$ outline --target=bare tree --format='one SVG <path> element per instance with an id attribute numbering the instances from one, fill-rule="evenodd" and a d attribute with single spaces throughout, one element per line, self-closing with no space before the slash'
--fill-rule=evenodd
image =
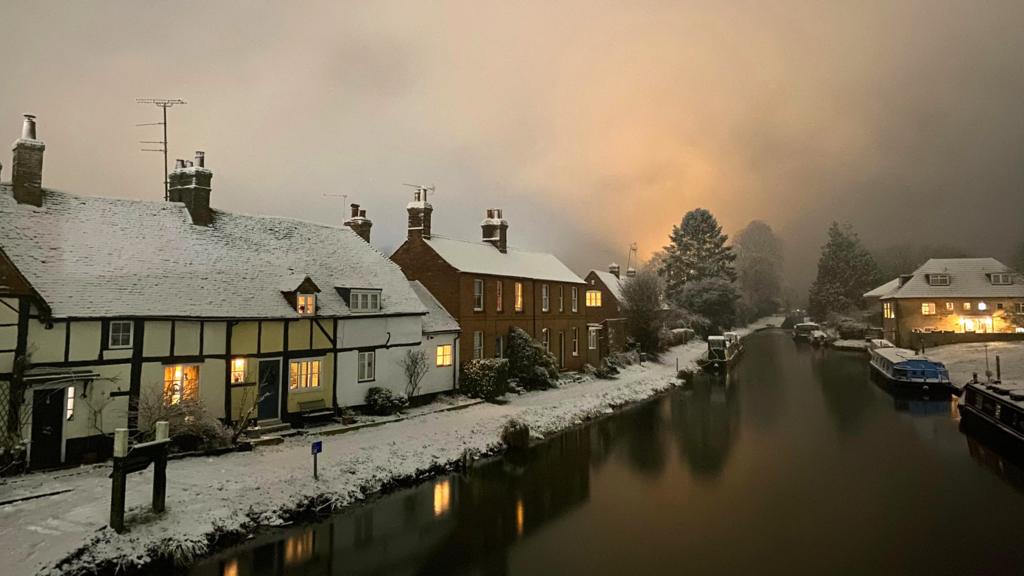
<path id="1" fill-rule="evenodd" d="M 402 367 L 406 378 L 406 396 L 411 399 L 417 392 L 420 386 L 422 381 L 429 369 L 428 358 L 426 352 L 421 349 L 408 349 L 400 361 Z"/>

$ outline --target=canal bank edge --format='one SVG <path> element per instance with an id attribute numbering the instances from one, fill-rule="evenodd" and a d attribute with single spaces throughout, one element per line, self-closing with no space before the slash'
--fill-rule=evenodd
<path id="1" fill-rule="evenodd" d="M 629 367 L 615 380 L 585 380 L 552 390 L 523 394 L 503 406 L 487 404 L 396 423 L 325 439 L 325 450 L 353 448 L 354 458 L 321 459 L 321 481 L 315 484 L 300 474 L 288 474 L 297 452 L 309 453 L 303 439 L 265 451 L 277 475 L 268 473 L 267 486 L 254 485 L 246 498 L 237 498 L 245 478 L 231 477 L 234 471 L 221 467 L 221 478 L 213 477 L 205 487 L 195 486 L 186 500 L 169 498 L 167 515 L 158 518 L 132 509 L 130 533 L 119 535 L 104 527 L 85 535 L 74 549 L 62 554 L 56 548 L 53 559 L 35 564 L 46 574 L 140 573 L 176 564 L 182 566 L 240 541 L 262 527 L 283 525 L 353 506 L 372 496 L 461 469 L 479 459 L 500 454 L 504 449 L 497 431 L 513 416 L 527 423 L 533 433 L 545 438 L 659 395 L 679 384 L 675 370 L 676 359 L 681 369 L 694 369 L 704 347 L 701 341 L 669 349 L 661 362 Z M 743 336 L 779 324 L 782 318 L 768 317 L 738 331 Z M 253 467 L 237 466 L 237 460 L 250 455 L 234 454 L 222 457 L 247 473 L 251 484 Z M 102 519 L 107 499 L 100 497 L 94 510 Z M 412 436 L 427 436 L 429 441 L 416 448 Z M 363 440 L 347 447 L 340 445 L 349 438 Z M 2 542 L 8 550 L 22 545 L 17 542 Z M 198 517 L 188 514 L 197 507 L 204 512 Z M 224 495 L 226 483 L 236 498 Z M 203 470 L 196 470 L 196 480 L 203 481 Z M 221 458 L 205 464 L 214 468 Z M 196 469 L 200 464 L 192 461 L 187 467 Z M 172 481 L 169 490 L 182 489 Z M 416 432 L 397 429 L 426 428 Z M 188 472 L 171 470 L 169 476 Z M 135 483 L 144 486 L 144 478 Z"/>

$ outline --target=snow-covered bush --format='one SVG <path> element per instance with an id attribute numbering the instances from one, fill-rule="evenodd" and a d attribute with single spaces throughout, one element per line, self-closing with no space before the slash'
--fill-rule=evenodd
<path id="1" fill-rule="evenodd" d="M 408 399 L 402 394 L 397 394 L 386 388 L 375 386 L 368 389 L 365 399 L 366 405 L 371 413 L 377 415 L 391 415 L 396 413 L 404 408 L 408 405 Z"/>
<path id="2" fill-rule="evenodd" d="M 509 368 L 509 361 L 505 359 L 473 359 L 464 366 L 460 382 L 460 390 L 468 396 L 491 401 L 505 394 L 508 388 Z"/>
<path id="3" fill-rule="evenodd" d="M 183 451 L 204 450 L 229 447 L 235 443 L 235 435 L 233 430 L 208 413 L 203 403 L 198 400 L 183 400 L 173 403 L 169 402 L 161 392 L 146 392 L 140 396 L 138 410 L 138 429 L 141 440 L 152 440 L 155 434 L 155 426 L 158 421 L 168 421 L 170 436 L 176 448 Z"/>
<path id="4" fill-rule="evenodd" d="M 503 426 L 501 432 L 501 439 L 507 448 L 512 449 L 521 449 L 529 447 L 530 432 L 528 424 L 517 418 L 510 418 Z"/>
<path id="5" fill-rule="evenodd" d="M 542 344 L 531 338 L 526 332 L 519 328 L 513 327 L 510 332 L 509 337 L 508 355 L 509 363 L 509 376 L 518 381 L 520 385 L 531 390 L 552 388 L 559 377 L 556 357 L 544 348 Z"/>
<path id="6" fill-rule="evenodd" d="M 840 338 L 845 339 L 860 339 L 864 338 L 866 330 L 870 327 L 865 323 L 852 318 L 846 317 L 840 317 L 835 320 L 834 324 Z"/>

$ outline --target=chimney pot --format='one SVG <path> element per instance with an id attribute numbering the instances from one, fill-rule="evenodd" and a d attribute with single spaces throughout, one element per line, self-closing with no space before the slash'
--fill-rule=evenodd
<path id="1" fill-rule="evenodd" d="M 24 116 L 22 131 L 22 139 L 31 140 L 36 140 L 36 130 L 35 115 L 25 113 Z"/>
<path id="2" fill-rule="evenodd" d="M 359 215 L 359 209 L 360 205 L 353 202 L 350 206 L 351 212 L 351 216 L 352 218 L 360 216 Z"/>
<path id="3" fill-rule="evenodd" d="M 45 144 L 37 139 L 35 116 L 25 113 L 21 138 L 15 141 L 13 145 L 13 156 L 11 181 L 13 189 L 13 196 L 18 203 L 42 206 L 43 198 L 41 184 Z"/>
<path id="4" fill-rule="evenodd" d="M 205 153 L 202 151 L 195 151 L 195 166 L 200 167 L 205 167 Z"/>
<path id="5" fill-rule="evenodd" d="M 413 201 L 407 205 L 408 221 L 407 238 L 413 240 L 418 238 L 429 239 L 431 235 L 432 205 L 425 200 L 421 189 L 415 189 L 414 194 Z"/>
<path id="6" fill-rule="evenodd" d="M 613 274 L 616 278 L 620 278 L 620 268 L 618 264 L 613 262 L 609 265 L 608 270 L 611 274 Z"/>
<path id="7" fill-rule="evenodd" d="M 371 235 L 372 221 L 366 218 L 366 210 L 361 210 L 359 204 L 353 203 L 351 206 L 351 215 L 349 219 L 344 222 L 344 225 L 349 227 L 359 236 L 369 244 Z"/>
<path id="8" fill-rule="evenodd" d="M 181 159 L 176 159 L 175 164 L 175 170 L 183 169 L 185 166 L 185 160 Z"/>
<path id="9" fill-rule="evenodd" d="M 483 241 L 491 244 L 497 248 L 501 253 L 507 253 L 507 234 L 508 224 L 502 217 L 502 209 L 487 209 L 485 212 L 486 219 L 481 223 Z"/>
<path id="10" fill-rule="evenodd" d="M 201 151 L 197 151 L 195 157 L 196 166 L 189 160 L 177 159 L 175 163 L 175 170 L 169 174 L 169 201 L 183 202 L 189 211 L 193 224 L 207 226 L 212 223 L 213 215 L 210 206 L 212 172 L 205 168 L 205 154 Z M 195 167 L 203 168 L 201 170 L 189 170 Z"/>
<path id="11" fill-rule="evenodd" d="M 364 209 L 360 210 L 359 209 L 359 214 L 358 214 L 360 218 L 366 218 L 366 210 Z"/>

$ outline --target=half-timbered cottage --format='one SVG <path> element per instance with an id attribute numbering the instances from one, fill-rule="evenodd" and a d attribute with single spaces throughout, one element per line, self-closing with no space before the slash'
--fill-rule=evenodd
<path id="1" fill-rule="evenodd" d="M 331 415 L 342 407 L 363 404 L 369 386 L 384 386 L 404 393 L 405 381 L 400 361 L 407 350 L 422 348 L 432 363 L 419 393 L 428 394 L 455 387 L 454 349 L 459 327 L 423 289 L 410 285 L 398 267 L 369 245 L 369 224 L 364 211 L 355 210 L 354 226 L 329 226 L 284 218 L 243 215 L 210 208 L 211 173 L 201 152 L 193 163 L 180 161 L 170 176 L 170 202 L 155 202 L 79 195 L 41 188 L 43 143 L 36 139 L 34 121 L 27 117 L 24 136 L 15 143 L 12 183 L 0 185 L 0 395 L 4 417 L 0 433 L 28 440 L 30 463 L 36 468 L 105 457 L 111 448 L 108 436 L 115 427 L 136 427 L 140 402 L 200 400 L 208 413 L 230 423 L 255 410 L 261 422 L 292 421 L 314 414 Z"/>

